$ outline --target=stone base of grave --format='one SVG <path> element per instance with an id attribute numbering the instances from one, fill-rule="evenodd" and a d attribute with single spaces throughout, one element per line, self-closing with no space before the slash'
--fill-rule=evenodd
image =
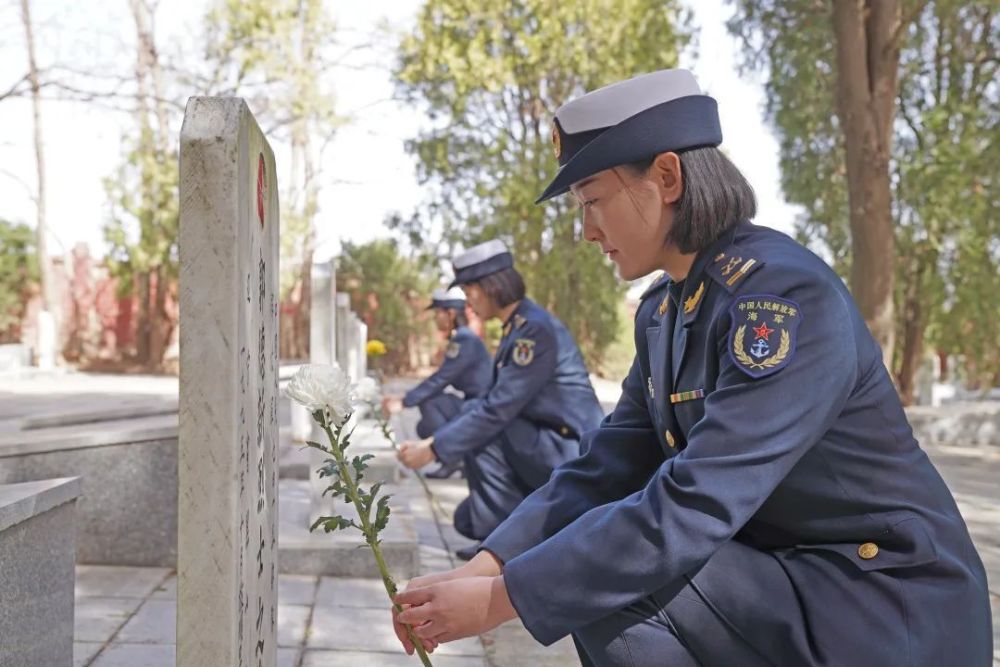
<path id="1" fill-rule="evenodd" d="M 313 451 L 298 446 L 289 444 L 282 447 L 279 457 L 279 479 L 302 480 L 309 480 L 313 465 L 309 460 Z M 368 461 L 369 467 L 365 474 L 365 479 L 372 482 L 397 483 L 400 479 L 399 465 L 396 459 L 395 454 L 389 451 L 374 451 L 375 458 Z"/>
<path id="2" fill-rule="evenodd" d="M 81 563 L 173 567 L 176 563 L 177 523 L 177 418 L 175 414 L 109 421 L 93 421 L 104 413 L 40 416 L 33 422 L 48 425 L 33 429 L 0 433 L 0 484 L 73 476 L 81 477 L 82 493 L 76 512 L 78 525 L 77 560 Z"/>
<path id="3" fill-rule="evenodd" d="M 938 407 L 920 406 L 907 408 L 906 413 L 916 438 L 923 444 L 995 447 L 1000 447 L 1000 401 L 963 401 Z"/>
<path id="4" fill-rule="evenodd" d="M 0 639 L 0 665 L 7 667 L 24 667 L 70 665 L 73 660 L 75 549 L 75 503 L 82 490 L 79 478 L 45 480 L 18 484 L 0 485 Z"/>
<path id="5" fill-rule="evenodd" d="M 279 485 L 279 572 L 286 574 L 300 574 L 351 577 L 379 577 L 370 552 L 365 546 L 358 531 L 351 529 L 327 534 L 321 531 L 310 533 L 308 529 L 311 506 L 310 486 L 308 481 L 282 480 Z M 404 508 L 393 505 L 393 512 L 387 529 L 383 533 L 381 548 L 390 572 L 399 579 L 408 579 L 419 573 L 419 547 L 412 515 Z M 337 498 L 333 512 L 349 518 L 357 517 L 353 507 Z M 394 492 L 395 485 L 385 485 L 383 491 L 390 494 Z"/>

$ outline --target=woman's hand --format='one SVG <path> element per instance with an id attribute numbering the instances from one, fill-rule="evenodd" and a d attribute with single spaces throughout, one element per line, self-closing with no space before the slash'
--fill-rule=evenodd
<path id="1" fill-rule="evenodd" d="M 403 409 L 402 400 L 400 397 L 393 395 L 387 395 L 383 397 L 382 404 L 383 412 L 387 415 L 392 415 L 399 412 Z"/>
<path id="2" fill-rule="evenodd" d="M 430 438 L 416 442 L 404 442 L 397 457 L 401 463 L 408 468 L 416 470 L 429 464 L 435 460 L 435 456 L 431 444 L 434 441 Z"/>
<path id="3" fill-rule="evenodd" d="M 500 575 L 502 570 L 500 562 L 489 552 L 484 550 L 479 552 L 472 560 L 454 569 L 439 573 L 435 573 L 411 579 L 405 589 L 404 593 L 442 583 L 459 579 L 475 577 L 496 577 Z M 397 613 L 393 608 L 393 622 L 395 633 L 408 654 L 412 654 L 414 648 L 407 635 L 404 625 L 397 620 Z M 425 649 L 429 652 L 436 648 L 437 642 L 430 640 L 422 640 Z"/>
<path id="4" fill-rule="evenodd" d="M 496 577 L 475 576 L 450 580 L 407 591 L 396 596 L 396 603 L 404 606 L 404 611 L 394 616 L 396 624 L 411 624 L 417 637 L 422 641 L 430 640 L 433 645 L 481 634 L 517 616 L 506 591 L 502 576 Z M 412 653 L 412 643 L 403 641 L 408 653 Z"/>
<path id="5" fill-rule="evenodd" d="M 462 578 L 477 577 L 496 577 L 502 573 L 502 567 L 499 560 L 489 551 L 482 550 L 473 559 L 454 569 L 413 578 L 409 582 L 404 590 L 408 591 L 426 587 L 435 584 Z"/>

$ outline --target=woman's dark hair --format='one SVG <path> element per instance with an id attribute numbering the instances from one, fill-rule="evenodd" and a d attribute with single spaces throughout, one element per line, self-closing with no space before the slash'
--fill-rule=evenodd
<path id="1" fill-rule="evenodd" d="M 454 314 L 454 320 L 453 329 L 457 329 L 468 324 L 468 321 L 465 310 L 464 308 L 453 308 L 448 310 Z"/>
<path id="2" fill-rule="evenodd" d="M 522 276 L 513 268 L 507 268 L 483 277 L 476 282 L 489 298 L 495 303 L 498 308 L 503 308 L 511 304 L 524 299 L 526 290 Z"/>
<path id="3" fill-rule="evenodd" d="M 753 218 L 756 214 L 756 199 L 752 188 L 740 171 L 717 147 L 705 147 L 678 152 L 683 177 L 683 191 L 677 203 L 673 225 L 667 240 L 675 245 L 682 253 L 697 253 L 707 248 L 725 232 L 741 222 Z M 645 176 L 655 160 L 654 156 L 649 159 L 625 165 L 634 175 Z"/>

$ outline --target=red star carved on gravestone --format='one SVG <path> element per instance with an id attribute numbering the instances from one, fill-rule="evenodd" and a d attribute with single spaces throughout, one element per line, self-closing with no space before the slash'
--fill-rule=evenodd
<path id="1" fill-rule="evenodd" d="M 768 328 L 766 322 L 763 322 L 759 327 L 753 328 L 754 333 L 758 339 L 768 340 L 769 334 L 774 332 L 774 330 Z"/>

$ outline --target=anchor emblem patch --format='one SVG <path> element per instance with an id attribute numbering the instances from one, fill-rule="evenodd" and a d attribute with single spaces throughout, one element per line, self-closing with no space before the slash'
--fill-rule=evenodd
<path id="1" fill-rule="evenodd" d="M 734 363 L 750 377 L 759 378 L 773 374 L 786 366 L 791 361 L 795 347 L 796 333 L 802 318 L 799 306 L 793 302 L 769 295 L 739 297 L 731 307 L 732 321 L 729 337 L 729 352 Z"/>

